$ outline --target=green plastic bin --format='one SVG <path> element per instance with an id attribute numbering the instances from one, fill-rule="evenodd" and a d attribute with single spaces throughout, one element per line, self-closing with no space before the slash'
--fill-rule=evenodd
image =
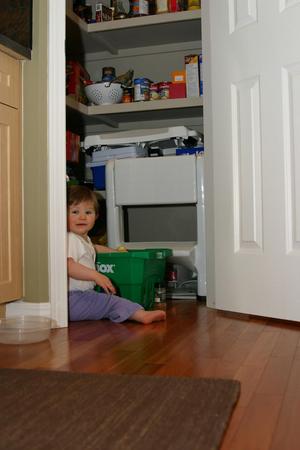
<path id="1" fill-rule="evenodd" d="M 130 250 L 126 252 L 100 253 L 96 254 L 96 267 L 97 271 L 109 277 L 112 281 L 117 290 L 117 294 L 123 297 L 131 300 L 142 305 L 146 310 L 151 309 L 154 302 L 155 292 L 155 284 L 163 282 L 165 277 L 166 265 L 166 258 L 172 255 L 172 249 L 158 249 L 148 249 Z"/>

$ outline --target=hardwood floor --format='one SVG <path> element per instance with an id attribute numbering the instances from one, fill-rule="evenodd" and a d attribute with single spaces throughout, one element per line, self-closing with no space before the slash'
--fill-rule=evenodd
<path id="1" fill-rule="evenodd" d="M 167 321 L 144 326 L 134 323 L 114 324 L 108 321 L 71 323 L 68 329 L 53 329 L 50 341 L 21 346 L 7 345 L 0 345 L 0 367 L 60 370 L 67 371 L 181 376 L 233 378 L 241 380 L 241 395 L 224 439 L 221 450 L 300 450 L 300 429 L 299 425 L 300 407 L 300 325 L 265 319 L 253 318 L 243 319 L 227 315 L 208 308 L 202 303 L 190 302 L 167 302 Z"/>

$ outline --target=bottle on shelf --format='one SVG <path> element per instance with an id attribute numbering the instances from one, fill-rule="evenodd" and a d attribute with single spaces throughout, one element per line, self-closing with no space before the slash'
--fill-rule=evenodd
<path id="1" fill-rule="evenodd" d="M 155 286 L 155 303 L 165 303 L 166 301 L 166 287 L 164 282 L 160 282 L 162 283 L 156 283 Z"/>
<path id="2" fill-rule="evenodd" d="M 181 5 L 180 0 L 168 0 L 168 12 L 176 12 L 181 11 Z"/>
<path id="3" fill-rule="evenodd" d="M 149 4 L 149 15 L 155 15 L 156 13 L 156 1 L 154 0 L 148 0 Z"/>
<path id="4" fill-rule="evenodd" d="M 200 0 L 186 0 L 188 1 L 187 8 L 188 11 L 192 10 L 196 10 L 201 8 L 201 4 Z"/>
<path id="5" fill-rule="evenodd" d="M 149 4 L 148 0 L 131 0 L 131 9 L 130 16 L 132 17 L 136 17 L 145 16 L 149 15 Z"/>
<path id="6" fill-rule="evenodd" d="M 168 0 L 156 0 L 156 14 L 166 13 L 169 12 L 168 9 Z"/>

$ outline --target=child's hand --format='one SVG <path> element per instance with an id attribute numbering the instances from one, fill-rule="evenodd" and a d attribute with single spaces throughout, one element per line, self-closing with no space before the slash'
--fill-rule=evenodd
<path id="1" fill-rule="evenodd" d="M 117 248 L 118 253 L 119 252 L 128 252 L 128 251 L 125 246 L 121 245 Z"/>
<path id="2" fill-rule="evenodd" d="M 110 293 L 115 294 L 116 292 L 116 290 L 111 281 L 108 277 L 102 274 L 97 272 L 95 276 L 95 283 L 103 289 L 106 293 Z"/>

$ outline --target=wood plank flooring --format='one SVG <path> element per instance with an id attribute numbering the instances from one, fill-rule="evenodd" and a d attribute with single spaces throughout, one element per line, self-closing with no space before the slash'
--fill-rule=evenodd
<path id="1" fill-rule="evenodd" d="M 300 450 L 300 325 L 296 324 L 257 318 L 238 318 L 207 308 L 203 302 L 175 302 L 167 301 L 167 321 L 144 326 L 133 322 L 114 324 L 108 321 L 71 323 L 69 328 L 52 330 L 50 341 L 22 346 L 0 345 L 0 367 L 60 370 L 67 371 L 181 376 L 233 378 L 241 381 L 241 395 L 222 444 L 221 450 Z"/>

